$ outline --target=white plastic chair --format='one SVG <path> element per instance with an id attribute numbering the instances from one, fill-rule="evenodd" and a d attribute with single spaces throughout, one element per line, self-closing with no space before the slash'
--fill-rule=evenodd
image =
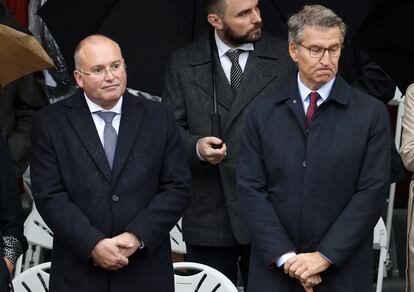
<path id="1" fill-rule="evenodd" d="M 190 262 L 178 262 L 173 264 L 174 268 L 175 292 L 180 292 L 239 292 L 235 286 L 225 275 L 211 267 L 202 264 Z M 190 271 L 192 271 L 189 275 L 185 274 Z M 180 271 L 184 274 L 179 273 Z"/>
<path id="2" fill-rule="evenodd" d="M 49 278 L 50 262 L 46 262 L 48 263 L 43 263 L 35 266 L 25 271 L 13 279 L 14 292 L 49 292 Z"/>
<path id="3" fill-rule="evenodd" d="M 29 246 L 24 258 L 24 265 L 22 262 L 22 257 L 19 258 L 16 264 L 15 273 L 14 275 L 17 276 L 23 271 L 40 263 L 40 257 L 41 249 L 43 248 L 51 250 L 53 247 L 53 233 L 41 217 L 36 208 L 34 203 L 33 207 L 31 212 L 25 221 L 24 226 L 24 235 L 26 236 Z"/>
<path id="4" fill-rule="evenodd" d="M 173 228 L 170 232 L 170 237 L 172 253 L 173 252 L 180 254 L 186 254 L 186 245 L 184 241 L 183 240 L 182 230 L 181 225 L 182 227 L 181 219 L 180 219 Z"/>
<path id="5" fill-rule="evenodd" d="M 377 223 L 374 229 L 373 244 L 374 249 L 380 250 L 378 269 L 377 281 L 376 288 L 376 292 L 381 292 L 382 290 L 384 274 L 387 257 L 388 248 L 387 247 L 387 229 L 384 222 L 382 218 L 380 218 Z"/>

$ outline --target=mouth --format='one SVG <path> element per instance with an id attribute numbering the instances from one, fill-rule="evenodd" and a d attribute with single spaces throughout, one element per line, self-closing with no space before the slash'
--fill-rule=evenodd
<path id="1" fill-rule="evenodd" d="M 111 85 L 102 87 L 103 90 L 110 90 L 115 89 L 119 87 L 119 84 L 115 84 Z"/>

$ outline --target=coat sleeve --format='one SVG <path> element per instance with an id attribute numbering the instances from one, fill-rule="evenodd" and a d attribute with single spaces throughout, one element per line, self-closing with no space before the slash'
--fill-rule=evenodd
<path id="1" fill-rule="evenodd" d="M 48 115 L 48 112 L 40 111 L 33 117 L 31 170 L 32 192 L 39 212 L 46 223 L 54 233 L 54 238 L 63 242 L 75 251 L 78 255 L 86 260 L 89 258 L 92 250 L 99 241 L 105 238 L 104 234 L 91 224 L 87 217 L 73 201 L 69 197 L 62 179 L 57 158 L 57 153 L 64 150 L 56 148 L 52 138 L 53 134 L 48 127 L 48 121 L 43 117 Z"/>
<path id="2" fill-rule="evenodd" d="M 205 166 L 207 162 L 200 161 L 196 153 L 196 147 L 197 141 L 203 136 L 191 134 L 186 118 L 187 114 L 187 107 L 185 97 L 186 95 L 182 78 L 180 76 L 179 68 L 185 65 L 180 63 L 179 58 L 177 53 L 174 53 L 166 69 L 164 79 L 162 99 L 162 102 L 170 106 L 174 113 L 176 123 L 179 127 L 180 133 L 183 139 L 186 153 L 189 163 L 192 168 L 199 168 Z"/>
<path id="3" fill-rule="evenodd" d="M 191 177 L 187 162 L 184 155 L 182 140 L 179 133 L 172 113 L 168 109 L 166 112 L 166 123 L 165 128 L 167 129 L 165 151 L 163 157 L 162 166 L 159 177 L 159 185 L 158 190 L 146 208 L 126 226 L 125 231 L 131 232 L 137 235 L 144 243 L 149 250 L 154 249 L 160 242 L 166 238 L 170 231 L 183 214 L 188 206 L 190 198 L 190 193 Z"/>
<path id="4" fill-rule="evenodd" d="M 391 166 L 390 161 L 391 157 L 390 138 L 391 140 L 390 124 L 385 106 L 382 103 L 378 102 L 371 121 L 364 155 L 354 193 L 346 206 L 322 239 L 316 249 L 338 266 L 344 263 L 370 236 L 384 208 L 389 186 L 389 175 Z"/>
<path id="5" fill-rule="evenodd" d="M 267 191 L 268 180 L 265 168 L 265 159 L 263 155 L 262 147 L 261 143 L 262 139 L 260 129 L 258 125 L 258 117 L 260 117 L 260 110 L 257 109 L 257 102 L 254 102 L 249 111 L 244 130 L 242 133 L 237 172 L 237 190 L 241 216 L 245 221 L 251 236 L 251 241 L 261 256 L 264 263 L 271 267 L 276 259 L 288 252 L 295 251 L 295 246 L 291 241 L 284 227 L 280 221 L 278 215 L 271 202 L 269 194 Z"/>
<path id="6" fill-rule="evenodd" d="M 10 147 L 10 153 L 17 167 L 18 173 L 19 176 L 23 174 L 29 163 L 30 155 L 30 135 L 32 124 L 33 113 L 49 103 L 48 98 L 44 90 L 36 73 L 25 76 L 16 82 L 15 96 L 13 98 L 15 113 L 15 121 L 16 121 L 12 130 L 9 134 L 7 140 Z"/>
<path id="7" fill-rule="evenodd" d="M 414 171 L 414 83 L 408 87 L 405 97 L 405 109 L 403 121 L 402 126 L 403 126 L 401 150 L 401 157 L 404 164 L 407 169 L 412 172 Z"/>
<path id="8" fill-rule="evenodd" d="M 3 251 L 3 256 L 6 255 L 11 261 L 15 262 L 20 255 L 27 249 L 27 243 L 23 233 L 23 222 L 21 201 L 17 188 L 15 169 L 5 142 L 2 136 L 0 134 L 0 237 L 1 250 Z"/>

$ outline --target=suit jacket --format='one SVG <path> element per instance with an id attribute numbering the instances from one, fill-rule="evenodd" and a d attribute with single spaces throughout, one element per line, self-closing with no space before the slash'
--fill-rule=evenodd
<path id="1" fill-rule="evenodd" d="M 208 35 L 206 34 L 189 45 L 175 52 L 166 71 L 163 94 L 163 101 L 174 109 L 175 116 L 185 143 L 186 150 L 192 173 L 194 187 L 190 206 L 183 219 L 183 233 L 184 239 L 188 244 L 207 246 L 231 246 L 239 243 L 244 244 L 249 242 L 247 231 L 240 217 L 236 193 L 236 164 L 238 152 L 239 136 L 244 123 L 248 105 L 257 97 L 263 95 L 269 95 L 284 78 L 287 72 L 293 70 L 294 66 L 287 54 L 287 43 L 266 34 L 262 36 L 261 40 L 254 44 L 255 48 L 249 55 L 239 90 L 236 96 L 233 95 L 231 88 L 222 68 L 216 52 L 214 53 L 218 107 L 221 118 L 222 137 L 227 146 L 227 157 L 216 167 L 199 160 L 196 154 L 196 143 L 201 137 L 211 136 L 211 121 L 210 116 L 213 110 L 211 71 L 211 62 Z"/>
<path id="2" fill-rule="evenodd" d="M 405 166 L 409 171 L 414 172 L 414 86 L 413 84 L 408 87 L 405 97 L 405 108 L 403 120 L 403 127 L 401 149 L 401 157 Z M 414 286 L 414 245 L 412 244 L 414 241 L 414 227 L 413 223 L 414 219 L 413 213 L 414 195 L 414 180 L 412 179 L 410 184 L 409 193 L 407 227 L 407 268 L 406 272 L 407 286 L 407 291 L 412 291 Z"/>
<path id="3" fill-rule="evenodd" d="M 112 173 L 108 163 L 91 115 L 82 92 L 77 92 L 73 97 L 44 108 L 35 115 L 33 125 L 33 151 L 31 163 L 31 174 L 34 196 L 39 212 L 54 233 L 54 238 L 50 282 L 50 291 L 124 292 L 140 290 L 157 292 L 174 291 L 169 232 L 188 206 L 190 177 L 180 136 L 172 114 L 164 105 L 125 92 L 123 96 L 122 113 Z M 144 242 L 146 248 L 139 250 L 130 257 L 128 266 L 118 271 L 107 271 L 93 265 L 90 257 L 92 249 L 103 238 L 114 236 L 126 231 L 133 233 Z"/>
<path id="4" fill-rule="evenodd" d="M 10 275 L 6 265 L 3 259 L 4 254 L 3 249 L 4 239 L 10 236 L 18 240 L 21 245 L 22 250 L 15 250 L 18 257 L 27 247 L 27 243 L 23 235 L 23 229 L 22 210 L 20 198 L 17 188 L 17 180 L 14 165 L 9 153 L 8 148 L 4 139 L 0 133 L 0 257 L 0 291 L 3 292 L 9 291 L 8 286 L 10 279 Z"/>
<path id="5" fill-rule="evenodd" d="M 305 128 L 305 116 L 295 74 L 271 97 L 258 99 L 251 107 L 241 142 L 238 169 L 238 190 L 241 212 L 252 235 L 252 249 L 249 280 L 249 290 L 257 292 L 278 291 L 304 291 L 299 282 L 284 274 L 282 268 L 268 269 L 275 266 L 273 260 L 290 251 L 301 253 L 319 251 L 333 262 L 333 266 L 321 274 L 322 282 L 313 291 L 360 292 L 372 291 L 372 231 L 382 212 L 387 194 L 390 166 L 390 132 L 388 116 L 385 106 L 379 101 L 349 86 L 341 77 L 337 77 L 329 97 L 316 111 L 308 132 Z"/>

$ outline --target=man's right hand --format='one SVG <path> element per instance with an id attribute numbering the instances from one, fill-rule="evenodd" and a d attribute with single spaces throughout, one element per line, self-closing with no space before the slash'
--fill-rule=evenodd
<path id="1" fill-rule="evenodd" d="M 227 154 L 227 150 L 226 145 L 221 139 L 214 137 L 204 137 L 199 140 L 197 144 L 197 149 L 202 158 L 206 161 L 213 165 L 217 165 Z M 215 149 L 214 150 L 213 145 L 219 145 L 221 144 L 223 146 L 219 149 Z"/>
<path id="2" fill-rule="evenodd" d="M 112 238 L 105 238 L 97 243 L 95 247 L 94 247 L 92 251 L 91 256 L 95 264 L 100 267 L 106 270 L 118 270 L 128 265 L 128 258 L 120 253 L 119 247 L 121 243 L 117 240 Z M 130 243 L 124 243 L 127 245 Z"/>

